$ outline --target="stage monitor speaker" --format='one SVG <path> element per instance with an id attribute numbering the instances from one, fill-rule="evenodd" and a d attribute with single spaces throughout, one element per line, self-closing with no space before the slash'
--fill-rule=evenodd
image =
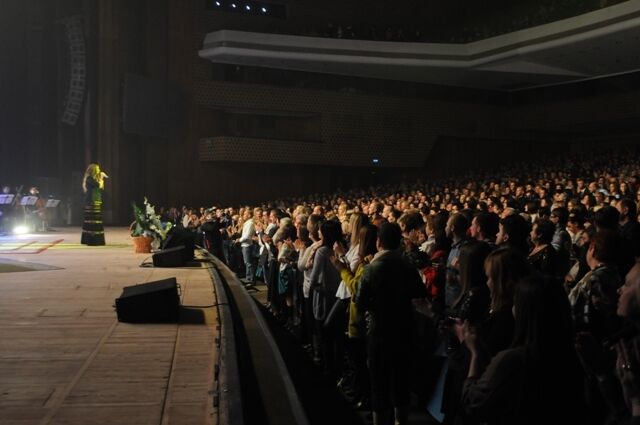
<path id="1" fill-rule="evenodd" d="M 180 245 L 180 246 L 164 249 L 153 254 L 152 259 L 154 267 L 181 267 L 186 265 L 187 261 L 186 247 L 184 245 Z"/>
<path id="2" fill-rule="evenodd" d="M 177 323 L 179 316 L 179 312 L 180 302 L 176 277 L 132 286 L 125 287 L 120 297 L 115 300 L 117 315 L 119 321 L 133 323 Z"/>
<path id="3" fill-rule="evenodd" d="M 192 231 L 185 229 L 181 229 L 174 227 L 169 232 L 161 247 L 162 251 L 163 250 L 180 246 L 184 246 L 185 263 L 194 259 L 195 241 L 195 236 Z"/>

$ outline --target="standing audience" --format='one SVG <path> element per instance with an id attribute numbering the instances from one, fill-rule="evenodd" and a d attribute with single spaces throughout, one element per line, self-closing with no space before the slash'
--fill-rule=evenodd
<path id="1" fill-rule="evenodd" d="M 466 424 L 620 423 L 640 423 L 640 348 L 636 337 L 640 313 L 640 266 L 633 263 L 640 255 L 640 226 L 637 215 L 640 193 L 637 155 L 612 153 L 607 156 L 578 156 L 567 161 L 512 165 L 491 174 L 478 173 L 408 186 L 385 186 L 282 200 L 252 208 L 197 208 L 167 209 L 166 219 L 202 236 L 203 245 L 251 283 L 259 280 L 268 283 L 270 309 L 293 334 L 299 337 L 315 363 L 357 409 L 373 409 L 374 424 L 406 423 L 411 391 L 424 398 L 444 390 L 434 382 L 441 373 L 447 377 L 444 392 L 445 423 Z M 436 347 L 448 347 L 445 373 L 440 368 L 442 362 L 432 361 L 440 352 Z"/>

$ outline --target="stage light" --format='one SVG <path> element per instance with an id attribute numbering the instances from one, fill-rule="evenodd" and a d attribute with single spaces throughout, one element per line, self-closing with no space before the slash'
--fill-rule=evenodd
<path id="1" fill-rule="evenodd" d="M 14 227 L 13 232 L 15 234 L 19 234 L 17 235 L 29 233 L 28 232 L 28 227 L 23 225 L 19 225 L 19 226 Z"/>
<path id="2" fill-rule="evenodd" d="M 267 9 L 266 7 L 262 7 L 261 9 L 262 13 L 267 13 Z"/>
<path id="3" fill-rule="evenodd" d="M 372 161 L 373 164 L 375 165 L 379 164 L 380 161 L 379 158 L 373 158 Z"/>
<path id="4" fill-rule="evenodd" d="M 215 6 L 220 7 L 222 6 L 222 3 L 219 1 L 215 1 Z"/>
<path id="5" fill-rule="evenodd" d="M 231 3 L 231 8 L 235 9 L 237 7 L 235 3 Z"/>

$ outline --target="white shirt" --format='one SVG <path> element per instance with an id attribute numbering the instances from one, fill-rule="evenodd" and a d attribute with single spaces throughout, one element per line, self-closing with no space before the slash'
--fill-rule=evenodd
<path id="1" fill-rule="evenodd" d="M 355 273 L 355 269 L 360 260 L 359 252 L 359 244 L 352 245 L 344 256 L 348 263 L 349 270 Z M 346 299 L 351 297 L 352 295 L 345 282 L 342 279 L 336 293 L 336 297 L 342 299 Z"/>
<path id="2" fill-rule="evenodd" d="M 255 230 L 253 220 L 249 219 L 243 224 L 242 233 L 239 242 L 241 243 L 241 247 L 247 247 L 252 245 L 253 243 L 252 237 L 255 235 Z"/>

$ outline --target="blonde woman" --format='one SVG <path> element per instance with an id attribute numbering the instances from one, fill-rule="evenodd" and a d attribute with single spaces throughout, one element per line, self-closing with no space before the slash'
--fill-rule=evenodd
<path id="1" fill-rule="evenodd" d="M 84 219 L 82 230 L 81 244 L 92 246 L 105 245 L 104 228 L 102 218 L 102 195 L 105 179 L 108 177 L 106 173 L 102 172 L 98 164 L 89 164 L 85 172 L 83 179 L 82 186 L 85 196 Z"/>

